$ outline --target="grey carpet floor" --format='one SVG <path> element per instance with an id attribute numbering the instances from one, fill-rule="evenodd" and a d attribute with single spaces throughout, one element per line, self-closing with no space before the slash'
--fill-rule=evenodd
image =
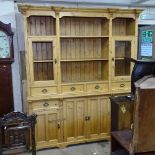
<path id="1" fill-rule="evenodd" d="M 45 150 L 37 151 L 37 155 L 110 155 L 110 143 L 108 142 L 97 142 L 93 143 L 84 144 L 69 146 L 63 149 L 47 149 Z M 23 155 L 31 155 L 31 153 L 23 153 L 25 154 L 20 154 Z"/>

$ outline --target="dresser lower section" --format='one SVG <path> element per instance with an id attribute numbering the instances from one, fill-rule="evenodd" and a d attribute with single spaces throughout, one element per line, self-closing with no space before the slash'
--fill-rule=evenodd
<path id="1" fill-rule="evenodd" d="M 79 97 L 70 98 L 56 99 L 45 99 L 29 101 L 29 113 L 37 113 L 36 136 L 36 141 L 37 149 L 52 147 L 64 147 L 71 144 L 75 144 L 88 142 L 102 140 L 110 140 L 110 103 L 108 95 L 99 95 L 101 96 Z"/>

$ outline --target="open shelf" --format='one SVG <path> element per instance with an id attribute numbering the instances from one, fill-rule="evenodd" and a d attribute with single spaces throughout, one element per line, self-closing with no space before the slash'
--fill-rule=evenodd
<path id="1" fill-rule="evenodd" d="M 108 79 L 108 61 L 87 61 L 89 62 L 83 61 L 85 62 L 62 62 L 61 65 L 61 74 L 62 82 L 65 83 L 83 82 L 98 81 L 107 81 Z"/>
<path id="2" fill-rule="evenodd" d="M 108 36 L 109 34 L 109 20 L 107 18 L 101 17 L 64 17 L 60 19 L 60 32 L 61 36 L 105 36 L 103 35 Z"/>
<path id="3" fill-rule="evenodd" d="M 77 59 L 78 60 L 83 59 L 81 60 L 87 59 L 85 60 L 92 59 L 108 59 L 109 52 L 109 39 L 107 38 L 83 38 L 77 39 L 69 38 L 67 39 L 61 39 L 61 60 L 73 60 Z"/>
<path id="4" fill-rule="evenodd" d="M 135 34 L 135 20 L 132 18 L 115 18 L 114 20 L 113 18 L 112 25 L 112 35 L 117 36 L 131 36 L 129 35 L 134 36 Z"/>
<path id="5" fill-rule="evenodd" d="M 56 25 L 55 20 L 56 22 L 55 18 L 54 18 L 51 16 L 30 16 L 30 18 L 29 16 L 27 20 L 28 26 L 28 35 L 33 36 L 49 36 L 56 35 Z"/>

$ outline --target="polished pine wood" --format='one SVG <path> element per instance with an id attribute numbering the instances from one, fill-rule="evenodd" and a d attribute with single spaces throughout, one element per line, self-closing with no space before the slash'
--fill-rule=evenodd
<path id="1" fill-rule="evenodd" d="M 139 10 L 114 9 L 72 8 L 47 7 L 39 6 L 32 6 L 20 5 L 19 8 L 24 17 L 24 21 L 26 56 L 27 84 L 27 98 L 26 102 L 28 106 L 27 112 L 31 113 L 35 112 L 39 115 L 38 120 L 38 124 L 36 128 L 37 134 L 37 148 L 57 147 L 63 147 L 67 145 L 98 140 L 109 140 L 110 136 L 110 107 L 109 96 L 116 93 L 129 93 L 130 89 L 130 74 L 133 66 L 124 60 L 124 56 L 130 56 L 136 59 L 137 39 L 137 25 Z M 56 107 L 53 102 L 58 102 Z"/>

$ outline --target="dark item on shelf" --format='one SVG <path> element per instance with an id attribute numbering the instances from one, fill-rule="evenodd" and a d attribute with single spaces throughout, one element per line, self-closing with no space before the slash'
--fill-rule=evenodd
<path id="1" fill-rule="evenodd" d="M 134 100 L 135 94 L 135 87 L 134 83 L 143 77 L 148 75 L 152 75 L 155 76 L 155 59 L 154 61 L 152 60 L 136 60 L 132 58 L 129 58 L 125 57 L 126 60 L 132 62 L 134 62 L 134 65 L 131 76 L 131 96 Z"/>
<path id="2" fill-rule="evenodd" d="M 6 155 L 18 153 L 25 152 L 30 150 L 30 143 L 31 141 L 32 151 L 32 155 L 36 155 L 35 133 L 36 115 L 34 114 L 28 116 L 24 113 L 20 112 L 10 112 L 2 117 L 1 119 L 0 117 L 0 155 Z M 3 144 L 2 142 L 3 140 Z"/>

